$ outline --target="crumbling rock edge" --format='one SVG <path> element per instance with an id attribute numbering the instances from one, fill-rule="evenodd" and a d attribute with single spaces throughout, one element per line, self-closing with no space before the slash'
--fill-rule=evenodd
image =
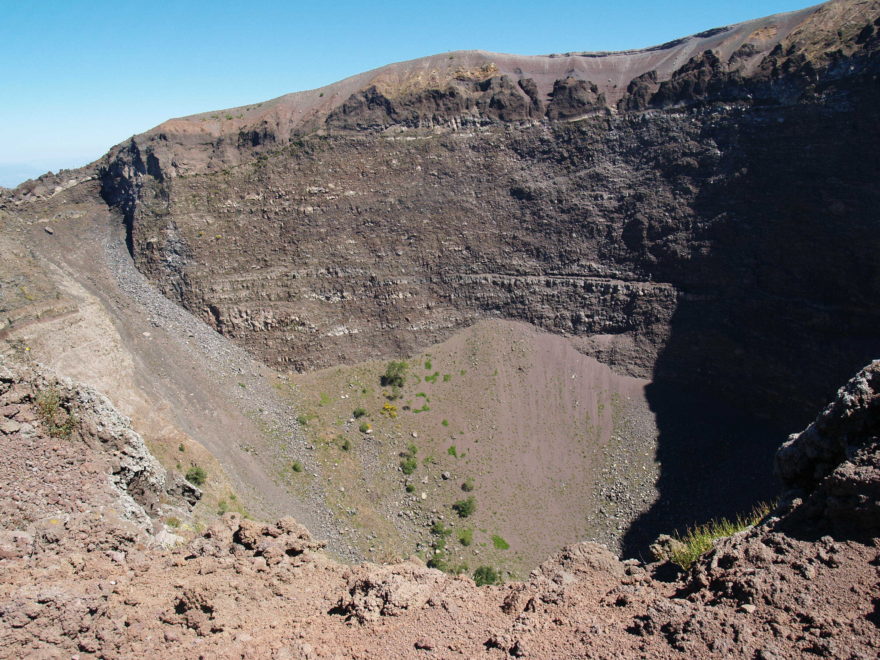
<path id="1" fill-rule="evenodd" d="M 808 654 L 838 658 L 873 658 L 880 647 L 877 589 L 880 554 L 876 526 L 857 540 L 838 533 L 832 514 L 851 501 L 860 520 L 877 506 L 878 471 L 857 470 L 880 460 L 877 439 L 880 360 L 860 371 L 807 430 L 785 443 L 777 459 L 779 472 L 799 487 L 800 499 L 790 499 L 763 524 L 721 541 L 686 574 L 662 581 L 663 566 L 618 559 L 602 546 L 586 543 L 571 545 L 533 571 L 525 582 L 479 588 L 467 577 L 447 575 L 413 560 L 401 564 L 345 566 L 328 559 L 306 529 L 288 517 L 270 525 L 227 513 L 188 543 L 166 550 L 144 542 L 143 528 L 119 515 L 69 516 L 63 524 L 40 522 L 30 532 L 4 531 L 0 551 L 0 657 L 63 653 L 124 657 L 161 654 L 165 657 L 368 657 L 380 649 L 384 657 L 400 658 L 463 655 L 467 657 L 730 657 L 787 658 Z M 97 442 L 104 437 L 127 456 L 120 480 L 137 471 L 143 482 L 160 488 L 163 476 L 122 419 L 96 392 L 68 390 L 83 412 L 83 433 Z M 73 388 L 34 369 L 15 371 L 4 365 L 0 367 L 4 398 L 27 376 L 40 386 Z M 847 481 L 853 498 L 840 500 L 835 487 L 854 470 L 865 479 Z M 837 465 L 823 467 L 828 456 L 836 456 Z M 810 473 L 812 481 L 790 476 Z"/>

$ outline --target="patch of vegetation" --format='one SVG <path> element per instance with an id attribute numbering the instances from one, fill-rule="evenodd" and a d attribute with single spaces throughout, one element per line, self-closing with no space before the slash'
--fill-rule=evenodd
<path id="1" fill-rule="evenodd" d="M 750 513 L 744 516 L 740 515 L 733 521 L 723 518 L 689 528 L 683 537 L 676 534 L 672 536 L 680 543 L 675 545 L 672 552 L 671 561 L 687 571 L 701 555 L 712 549 L 715 540 L 729 536 L 745 530 L 755 525 L 771 511 L 773 507 L 767 503 L 760 503 L 754 507 Z"/>
<path id="2" fill-rule="evenodd" d="M 473 530 L 470 528 L 466 528 L 458 530 L 458 540 L 461 545 L 466 547 L 471 545 L 473 541 Z"/>
<path id="3" fill-rule="evenodd" d="M 291 466 L 291 470 L 296 473 L 300 473 L 303 472 L 304 468 L 303 464 L 300 460 L 296 460 L 292 462 Z"/>
<path id="4" fill-rule="evenodd" d="M 351 447 L 351 443 L 349 439 L 347 438 L 343 438 L 342 443 L 341 441 L 340 447 L 342 450 L 347 452 L 350 451 Z"/>
<path id="5" fill-rule="evenodd" d="M 185 452 L 185 447 L 181 442 L 178 447 L 178 451 L 181 452 Z"/>
<path id="6" fill-rule="evenodd" d="M 308 426 L 309 422 L 318 416 L 313 413 L 305 413 L 297 416 L 296 419 L 297 423 L 301 426 Z"/>
<path id="7" fill-rule="evenodd" d="M 176 517 L 169 517 L 165 522 L 170 528 L 176 529 L 180 527 L 181 523 L 180 519 Z"/>
<path id="8" fill-rule="evenodd" d="M 436 383 L 437 380 L 440 375 L 439 372 L 434 372 L 433 374 L 424 378 L 425 382 Z"/>
<path id="9" fill-rule="evenodd" d="M 430 455 L 423 459 L 423 463 L 425 466 L 436 465 L 438 462 L 436 458 L 432 455 Z"/>
<path id="10" fill-rule="evenodd" d="M 397 418 L 398 414 L 397 407 L 389 402 L 384 402 L 381 412 L 389 417 L 393 419 Z"/>
<path id="11" fill-rule="evenodd" d="M 218 512 L 217 510 L 218 515 L 223 515 L 229 511 L 229 505 L 225 499 L 221 499 L 218 503 Z"/>
<path id="12" fill-rule="evenodd" d="M 362 422 L 359 426 L 359 431 L 362 433 L 366 434 L 371 428 L 370 424 L 366 422 Z"/>
<path id="13" fill-rule="evenodd" d="M 327 394 L 322 391 L 319 395 L 319 406 L 325 406 L 331 404 L 331 397 Z"/>
<path id="14" fill-rule="evenodd" d="M 458 456 L 457 449 L 455 445 L 451 445 L 447 450 L 447 454 L 456 458 L 458 458 Z"/>
<path id="15" fill-rule="evenodd" d="M 201 466 L 194 465 L 189 468 L 185 475 L 186 480 L 197 486 L 202 486 L 205 482 L 207 478 L 207 473 Z"/>
<path id="16" fill-rule="evenodd" d="M 430 408 L 426 402 L 420 409 L 415 409 L 411 412 L 418 413 L 430 411 Z"/>
<path id="17" fill-rule="evenodd" d="M 415 490 L 415 485 L 410 483 L 411 484 L 406 484 L 405 489 L 407 493 L 413 493 Z"/>
<path id="18" fill-rule="evenodd" d="M 444 419 L 441 422 L 441 423 L 444 427 L 448 427 L 449 425 L 449 424 L 448 420 Z"/>
<path id="19" fill-rule="evenodd" d="M 493 545 L 496 549 L 505 550 L 509 549 L 509 543 L 499 535 L 496 534 L 491 537 Z"/>
<path id="20" fill-rule="evenodd" d="M 404 361 L 390 361 L 387 366 L 385 372 L 380 378 L 380 382 L 383 387 L 396 387 L 400 388 L 404 387 L 406 380 L 406 371 L 409 365 Z"/>
<path id="21" fill-rule="evenodd" d="M 431 534 L 437 537 L 448 538 L 451 534 L 451 530 L 444 525 L 443 522 L 438 520 L 434 522 L 431 528 Z"/>
<path id="22" fill-rule="evenodd" d="M 476 505 L 475 498 L 472 496 L 466 499 L 455 502 L 452 506 L 453 510 L 462 518 L 466 518 L 472 515 L 476 509 Z"/>
<path id="23" fill-rule="evenodd" d="M 443 382 L 447 382 L 451 381 L 452 377 L 452 375 L 450 374 L 444 374 L 443 377 Z"/>
<path id="24" fill-rule="evenodd" d="M 352 416 L 356 419 L 363 417 L 367 414 L 367 411 L 362 407 L 358 407 L 353 411 Z"/>
<path id="25" fill-rule="evenodd" d="M 483 565 L 477 568 L 473 574 L 473 578 L 477 586 L 494 585 L 500 583 L 500 575 L 493 567 Z"/>
<path id="26" fill-rule="evenodd" d="M 40 392 L 36 396 L 36 405 L 38 415 L 45 426 L 49 435 L 56 438 L 69 438 L 76 427 L 78 421 L 75 415 L 64 408 L 61 401 L 61 396 L 58 390 L 53 387 Z"/>
<path id="27" fill-rule="evenodd" d="M 429 359 L 425 361 L 424 366 L 425 370 L 430 371 L 432 368 L 432 363 L 430 359 Z"/>
<path id="28" fill-rule="evenodd" d="M 407 476 L 412 474 L 418 468 L 418 464 L 416 457 L 418 449 L 414 444 L 409 444 L 406 451 L 401 453 L 400 469 Z"/>
<path id="29" fill-rule="evenodd" d="M 462 483 L 461 487 L 462 491 L 466 492 L 470 492 L 474 490 L 475 485 L 473 479 L 469 478 Z"/>

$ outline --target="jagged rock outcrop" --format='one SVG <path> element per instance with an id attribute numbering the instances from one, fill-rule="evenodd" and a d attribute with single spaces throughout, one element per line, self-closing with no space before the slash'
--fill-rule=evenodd
<path id="1" fill-rule="evenodd" d="M 150 452 L 140 435 L 133 431 L 129 420 L 116 411 L 107 398 L 93 389 L 54 376 L 46 369 L 37 365 L 19 366 L 8 364 L 0 356 L 0 440 L 9 459 L 4 464 L 5 495 L 2 515 L 5 527 L 20 530 L 31 524 L 44 525 L 40 517 L 55 513 L 63 518 L 65 528 L 70 529 L 91 525 L 92 507 L 111 510 L 112 515 L 133 526 L 133 534 L 153 535 L 153 518 L 162 514 L 163 507 L 176 505 L 184 511 L 201 496 L 198 489 L 178 477 L 170 476 Z M 42 496 L 34 503 L 32 490 Z"/>
<path id="2" fill-rule="evenodd" d="M 837 397 L 806 430 L 790 437 L 777 453 L 776 468 L 789 492 L 786 499 L 804 499 L 794 519 L 802 525 L 809 525 L 817 534 L 833 529 L 837 536 L 846 535 L 862 539 L 871 539 L 880 535 L 880 423 L 880 361 L 874 361 L 839 390 Z"/>

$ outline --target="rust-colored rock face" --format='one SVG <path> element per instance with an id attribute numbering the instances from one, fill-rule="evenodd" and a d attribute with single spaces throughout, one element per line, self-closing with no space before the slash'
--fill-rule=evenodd
<path id="1" fill-rule="evenodd" d="M 878 2 L 833 2 L 822 6 L 719 29 L 642 51 L 521 57 L 466 51 L 393 65 L 326 87 L 235 110 L 173 120 L 114 149 L 100 165 L 104 197 L 124 211 L 136 264 L 176 300 L 271 364 L 299 370 L 404 353 L 441 340 L 482 318 L 503 316 L 583 338 L 581 349 L 628 373 L 710 390 L 785 421 L 801 423 L 845 375 L 872 357 L 878 287 L 876 277 L 877 135 Z"/>

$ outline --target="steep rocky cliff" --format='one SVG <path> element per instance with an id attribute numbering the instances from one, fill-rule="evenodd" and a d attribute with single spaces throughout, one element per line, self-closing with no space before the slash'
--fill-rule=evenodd
<path id="1" fill-rule="evenodd" d="M 104 198 L 124 212 L 135 262 L 169 295 L 271 364 L 303 369 L 408 352 L 441 339 L 481 318 L 500 315 L 577 336 L 580 348 L 624 372 L 706 389 L 788 421 L 802 420 L 842 378 L 876 350 L 877 234 L 879 2 L 836 1 L 817 7 L 714 30 L 642 51 L 521 57 L 464 51 L 385 67 L 324 88 L 242 108 L 172 120 L 113 149 L 99 166 Z"/>

